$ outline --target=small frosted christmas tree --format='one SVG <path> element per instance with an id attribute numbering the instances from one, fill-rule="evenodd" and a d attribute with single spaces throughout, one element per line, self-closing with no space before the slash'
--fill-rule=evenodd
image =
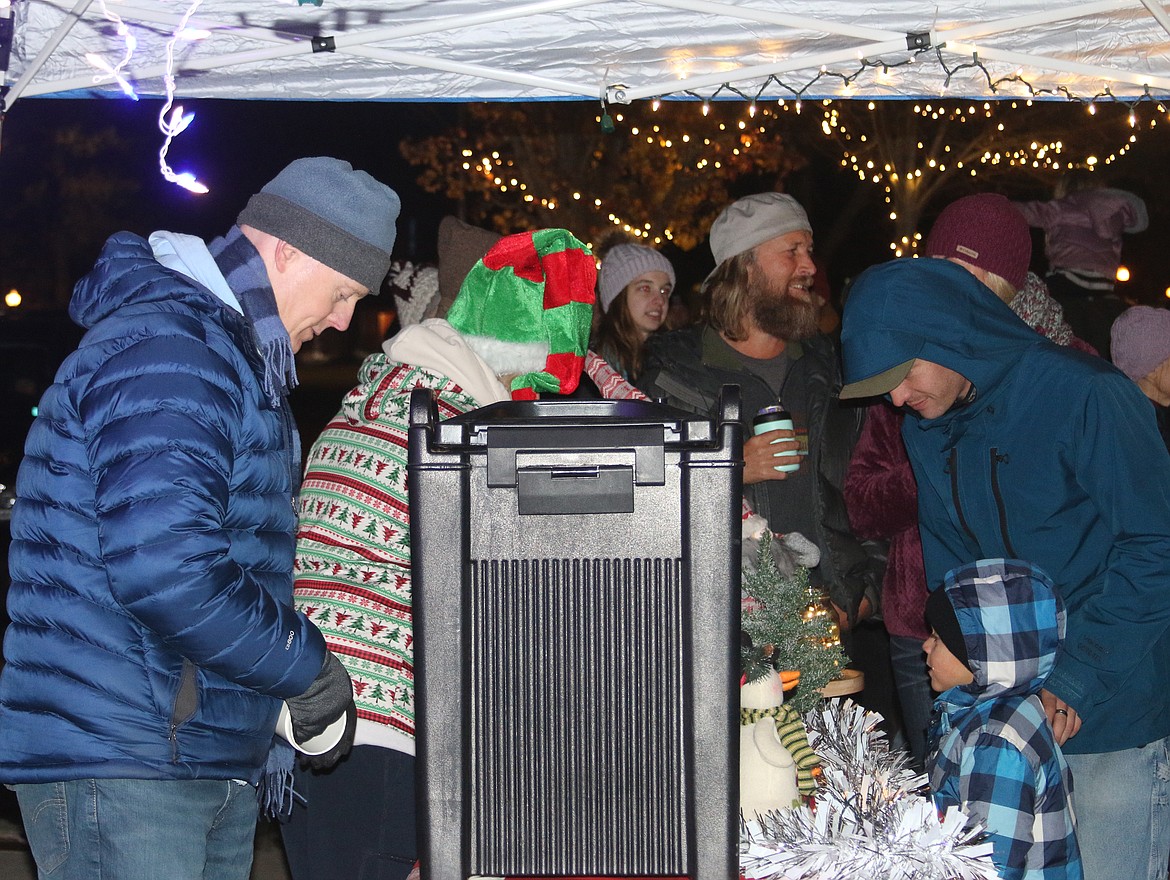
<path id="1" fill-rule="evenodd" d="M 766 530 L 760 542 L 758 568 L 744 577 L 743 589 L 747 596 L 742 614 L 743 641 L 741 645 L 742 667 L 749 681 L 755 681 L 771 670 L 794 670 L 800 672 L 800 684 L 784 699 L 803 715 L 818 706 L 821 699 L 820 689 L 838 676 L 848 659 L 840 646 L 836 625 L 819 590 L 810 585 L 807 568 L 797 566 L 792 575 L 785 577 L 778 568 L 770 550 L 771 535 Z"/>

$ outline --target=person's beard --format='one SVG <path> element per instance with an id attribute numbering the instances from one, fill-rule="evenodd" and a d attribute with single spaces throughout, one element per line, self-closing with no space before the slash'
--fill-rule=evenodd
<path id="1" fill-rule="evenodd" d="M 815 303 L 802 301 L 789 295 L 786 287 L 778 290 L 770 279 L 758 276 L 753 279 L 751 311 L 753 322 L 758 329 L 777 339 L 792 340 L 806 339 L 818 333 L 819 309 Z"/>

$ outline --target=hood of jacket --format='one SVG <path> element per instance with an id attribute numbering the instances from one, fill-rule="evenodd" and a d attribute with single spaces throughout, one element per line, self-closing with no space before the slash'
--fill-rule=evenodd
<path id="1" fill-rule="evenodd" d="M 471 347 L 464 336 L 444 319 L 429 319 L 405 328 L 391 339 L 383 343 L 383 351 L 393 361 L 420 367 L 449 378 L 474 399 L 479 407 L 512 398 L 493 370 Z"/>
<path id="2" fill-rule="evenodd" d="M 172 268 L 161 267 L 148 241 L 133 233 L 119 232 L 108 239 L 92 269 L 75 284 L 68 312 L 76 323 L 88 329 L 126 306 L 151 305 L 179 300 L 204 312 L 222 308 L 221 300 L 192 278 Z"/>
<path id="3" fill-rule="evenodd" d="M 368 356 L 358 370 L 358 384 L 342 398 L 339 415 L 352 425 L 404 422 L 401 395 L 408 397 L 415 386 L 439 389 L 442 395 L 453 395 L 462 402 L 449 415 L 511 399 L 508 391 L 488 366 L 467 344 L 462 335 L 443 319 L 429 319 L 407 327 L 390 339 L 383 342 L 382 351 Z"/>
<path id="4" fill-rule="evenodd" d="M 866 270 L 856 280 L 845 303 L 841 340 L 845 384 L 869 378 L 910 360 L 923 359 L 955 371 L 974 384 L 977 402 L 993 393 L 997 383 L 1031 346 L 1053 345 L 1030 328 L 981 282 L 963 267 L 939 258 L 898 259 Z M 930 421 L 943 422 L 954 414 L 954 410 Z"/>
<path id="5" fill-rule="evenodd" d="M 1047 574 L 1030 563 L 1018 560 L 988 559 L 962 566 L 947 573 L 943 587 L 953 605 L 974 679 L 970 684 L 957 686 L 941 694 L 937 700 L 954 708 L 1011 695 L 1025 695 L 1040 690 L 1054 666 L 1065 634 L 1065 609 Z"/>

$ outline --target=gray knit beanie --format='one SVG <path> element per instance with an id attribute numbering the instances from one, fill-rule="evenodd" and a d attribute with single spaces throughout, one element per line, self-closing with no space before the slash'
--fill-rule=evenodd
<path id="1" fill-rule="evenodd" d="M 400 210 L 400 200 L 395 192 L 363 171 L 354 170 L 348 162 L 330 157 L 311 157 L 293 161 L 251 198 L 237 219 L 237 225 L 248 225 L 277 237 L 377 294 L 388 272 L 396 235 L 395 222 Z"/>
<path id="2" fill-rule="evenodd" d="M 1110 349 L 1113 363 L 1133 381 L 1138 382 L 1170 358 L 1170 311 L 1162 308 L 1140 305 L 1125 310 L 1112 324 Z"/>
<path id="3" fill-rule="evenodd" d="M 608 311 L 609 307 L 621 291 L 642 274 L 653 271 L 664 272 L 668 276 L 672 289 L 676 283 L 675 272 L 670 262 L 659 252 L 651 248 L 634 244 L 619 244 L 610 249 L 603 258 L 598 277 L 598 298 L 603 312 Z"/>

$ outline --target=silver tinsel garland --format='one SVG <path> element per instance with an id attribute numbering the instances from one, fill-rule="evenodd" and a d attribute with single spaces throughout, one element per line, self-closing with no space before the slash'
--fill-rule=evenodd
<path id="1" fill-rule="evenodd" d="M 891 751 L 883 733 L 877 727 L 881 717 L 848 700 L 828 700 L 804 717 L 812 748 L 821 757 L 824 774 L 814 810 L 808 807 L 770 812 L 760 822 L 746 821 L 740 827 L 740 869 L 746 880 L 849 880 L 863 876 L 872 880 L 994 880 L 999 876 L 990 859 L 992 845 L 983 838 L 981 826 L 953 807 L 941 820 L 926 790 L 926 776 L 913 774 L 903 753 Z"/>

